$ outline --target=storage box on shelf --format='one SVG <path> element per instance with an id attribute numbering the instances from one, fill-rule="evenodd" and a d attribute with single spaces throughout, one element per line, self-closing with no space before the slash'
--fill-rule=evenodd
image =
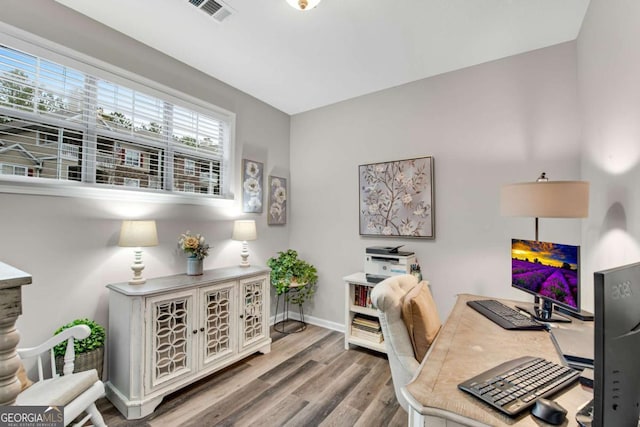
<path id="1" fill-rule="evenodd" d="M 256 352 L 269 353 L 271 342 L 269 331 L 269 269 L 252 266 L 247 268 L 231 267 L 205 271 L 201 276 L 178 275 L 149 279 L 142 285 L 133 286 L 125 283 L 109 284 L 108 372 L 109 380 L 106 384 L 106 395 L 127 419 L 137 419 L 151 414 L 166 395 L 249 355 Z"/>
<path id="2" fill-rule="evenodd" d="M 376 284 L 367 281 L 364 273 L 360 272 L 344 277 L 345 285 L 345 349 L 349 349 L 350 345 L 355 345 L 386 353 L 382 337 L 382 333 L 372 330 L 366 330 L 362 327 L 367 326 L 374 329 L 379 329 L 379 324 L 377 310 L 371 306 L 370 295 L 371 290 Z M 375 324 L 364 325 L 362 321 L 354 323 L 355 318 L 362 319 L 368 319 L 367 322 L 377 322 L 377 328 Z"/>

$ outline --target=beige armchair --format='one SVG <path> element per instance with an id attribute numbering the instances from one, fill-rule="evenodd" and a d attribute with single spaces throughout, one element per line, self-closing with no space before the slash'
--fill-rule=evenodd
<path id="1" fill-rule="evenodd" d="M 376 285 L 372 291 L 371 296 L 373 305 L 377 308 L 392 376 L 396 397 L 402 408 L 408 411 L 408 405 L 401 392 L 402 388 L 411 381 L 418 369 L 421 361 L 416 358 L 416 353 L 421 360 L 440 328 L 440 321 L 427 284 L 418 282 L 417 278 L 408 274 L 389 277 Z"/>
<path id="2" fill-rule="evenodd" d="M 83 339 L 90 335 L 90 328 L 85 325 L 77 325 L 63 331 L 36 347 L 16 350 L 21 359 L 37 358 L 38 380 L 18 394 L 15 405 L 32 405 L 58 407 L 64 406 L 64 425 L 67 426 L 83 413 L 87 414 L 75 425 L 82 426 L 90 419 L 94 426 L 106 426 L 100 412 L 96 409 L 95 401 L 105 395 L 104 385 L 98 377 L 95 369 L 81 372 L 73 373 L 75 356 L 73 343 L 74 339 Z M 56 375 L 55 360 L 52 347 L 67 340 L 66 352 L 64 359 L 63 375 Z M 50 358 L 52 378 L 45 378 L 42 358 Z"/>

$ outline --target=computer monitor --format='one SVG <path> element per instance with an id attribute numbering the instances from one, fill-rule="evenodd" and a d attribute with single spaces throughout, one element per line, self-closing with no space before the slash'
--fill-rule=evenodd
<path id="1" fill-rule="evenodd" d="M 594 306 L 595 310 L 594 387 L 593 426 L 637 426 L 640 414 L 640 364 L 637 359 L 640 354 L 640 262 L 594 273 Z"/>
<path id="2" fill-rule="evenodd" d="M 529 312 L 534 318 L 544 321 L 571 321 L 566 317 L 553 313 L 554 305 L 560 306 L 571 312 L 580 312 L 580 250 L 579 246 L 519 239 L 512 239 L 511 257 L 512 261 L 512 287 L 521 290 L 536 296 L 536 304 L 540 298 L 542 304 L 531 307 L 519 306 L 518 308 Z"/>

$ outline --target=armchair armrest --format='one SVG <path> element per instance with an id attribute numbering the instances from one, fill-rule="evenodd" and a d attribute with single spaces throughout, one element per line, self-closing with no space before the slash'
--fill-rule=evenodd
<path id="1" fill-rule="evenodd" d="M 74 339 L 83 339 L 88 337 L 91 333 L 91 329 L 86 325 L 77 325 L 64 330 L 38 346 L 16 350 L 21 359 L 37 357 L 39 380 L 43 380 L 43 373 L 40 355 L 48 351 L 50 354 L 52 370 L 52 376 L 56 376 L 55 371 L 55 359 L 53 349 L 56 345 L 67 340 L 67 345 L 64 360 L 63 374 L 66 375 L 73 373 L 75 356 L 74 343 Z"/>

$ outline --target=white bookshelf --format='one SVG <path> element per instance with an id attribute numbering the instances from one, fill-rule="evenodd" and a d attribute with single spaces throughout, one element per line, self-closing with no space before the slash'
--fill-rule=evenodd
<path id="1" fill-rule="evenodd" d="M 371 283 L 366 280 L 365 273 L 360 272 L 349 275 L 343 278 L 345 285 L 345 349 L 349 349 L 351 344 L 377 351 L 386 354 L 384 342 L 380 343 L 351 335 L 351 326 L 353 319 L 356 314 L 362 314 L 378 318 L 377 310 L 371 308 L 360 306 L 355 304 L 355 285 L 365 286 L 370 288 L 374 287 L 377 283 Z"/>

